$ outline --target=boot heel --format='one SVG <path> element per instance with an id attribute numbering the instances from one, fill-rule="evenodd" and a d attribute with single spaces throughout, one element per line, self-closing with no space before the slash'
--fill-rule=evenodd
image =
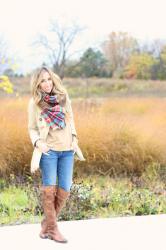
<path id="1" fill-rule="evenodd" d="M 49 237 L 47 236 L 49 235 L 40 233 L 39 236 L 41 239 L 47 239 Z"/>
<path id="2" fill-rule="evenodd" d="M 48 239 L 55 241 L 59 243 L 67 243 L 69 241 L 66 239 L 62 240 L 58 240 L 54 238 L 56 237 L 49 235 L 48 234 Z"/>

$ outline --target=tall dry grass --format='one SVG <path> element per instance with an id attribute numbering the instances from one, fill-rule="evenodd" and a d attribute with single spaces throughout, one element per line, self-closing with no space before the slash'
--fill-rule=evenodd
<path id="1" fill-rule="evenodd" d="M 166 112 L 165 114 L 166 106 L 166 100 L 157 98 L 137 98 L 121 98 L 103 99 L 97 107 L 93 105 L 89 105 L 86 108 L 84 103 L 76 105 L 76 114 L 81 142 L 87 157 L 87 166 L 85 163 L 81 170 L 87 172 L 97 172 L 105 175 L 109 174 L 132 173 L 141 174 L 147 166 L 156 164 L 164 167 L 166 162 Z"/>
<path id="2" fill-rule="evenodd" d="M 29 173 L 29 169 L 30 153 L 32 149 L 27 132 L 27 107 L 28 97 L 23 98 L 11 99 L 7 98 L 0 101 L 0 115 L 1 119 L 0 124 L 0 133 L 1 137 L 0 142 L 0 170 L 1 176 L 13 174 L 23 176 Z"/>
<path id="3" fill-rule="evenodd" d="M 76 127 L 79 139 L 79 144 L 87 161 L 83 162 L 79 161 L 75 162 L 75 175 L 80 176 L 95 173 L 104 175 L 137 174 L 141 174 L 145 169 L 151 165 L 166 166 L 166 99 L 154 98 L 136 98 L 131 97 L 129 98 L 93 99 L 81 100 L 72 99 L 72 104 L 75 120 Z M 0 126 L 1 141 L 0 148 L 0 172 L 1 176 L 6 177 L 12 174 L 23 176 L 30 174 L 30 161 L 33 149 L 29 138 L 27 127 L 27 107 L 29 96 L 12 99 L 0 100 L 0 115 L 1 119 Z"/>

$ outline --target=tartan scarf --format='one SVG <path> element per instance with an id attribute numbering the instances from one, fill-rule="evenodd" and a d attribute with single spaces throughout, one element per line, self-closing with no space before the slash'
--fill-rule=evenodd
<path id="1" fill-rule="evenodd" d="M 62 129 L 66 126 L 65 119 L 65 112 L 63 107 L 59 105 L 59 103 L 56 95 L 51 95 L 44 93 L 42 93 L 42 102 L 44 102 L 46 107 L 42 110 L 41 115 L 49 126 L 53 129 L 58 127 L 58 128 Z"/>

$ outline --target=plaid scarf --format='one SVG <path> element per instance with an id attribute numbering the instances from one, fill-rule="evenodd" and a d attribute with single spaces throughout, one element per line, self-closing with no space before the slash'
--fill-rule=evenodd
<path id="1" fill-rule="evenodd" d="M 58 103 L 56 95 L 51 95 L 44 93 L 42 93 L 42 101 L 46 103 L 48 107 L 46 107 L 42 110 L 41 115 L 45 120 L 48 125 L 53 129 L 57 127 L 61 129 L 63 129 L 66 125 L 64 118 L 65 118 L 65 112 L 63 107 L 59 105 L 59 101 Z"/>

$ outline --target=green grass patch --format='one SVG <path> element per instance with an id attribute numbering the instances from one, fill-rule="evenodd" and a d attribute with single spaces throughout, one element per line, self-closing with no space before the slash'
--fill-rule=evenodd
<path id="1" fill-rule="evenodd" d="M 157 191 L 151 175 L 151 179 L 152 184 L 145 182 L 145 185 L 139 186 L 135 182 L 128 178 L 114 178 L 99 176 L 90 176 L 86 178 L 75 180 L 72 186 L 70 198 L 67 200 L 66 205 L 63 209 L 58 220 L 74 220 L 96 218 L 102 217 L 129 216 L 145 215 L 166 213 L 166 203 L 165 186 L 161 181 L 160 186 L 160 192 Z M 20 186 L 9 185 L 9 187 L 3 188 L 0 194 L 0 225 L 12 224 L 29 223 L 40 222 L 43 212 L 40 197 L 39 186 L 35 187 L 33 183 Z M 155 178 L 156 186 L 160 185 Z M 142 182 L 145 178 L 145 174 L 142 178 Z"/>

